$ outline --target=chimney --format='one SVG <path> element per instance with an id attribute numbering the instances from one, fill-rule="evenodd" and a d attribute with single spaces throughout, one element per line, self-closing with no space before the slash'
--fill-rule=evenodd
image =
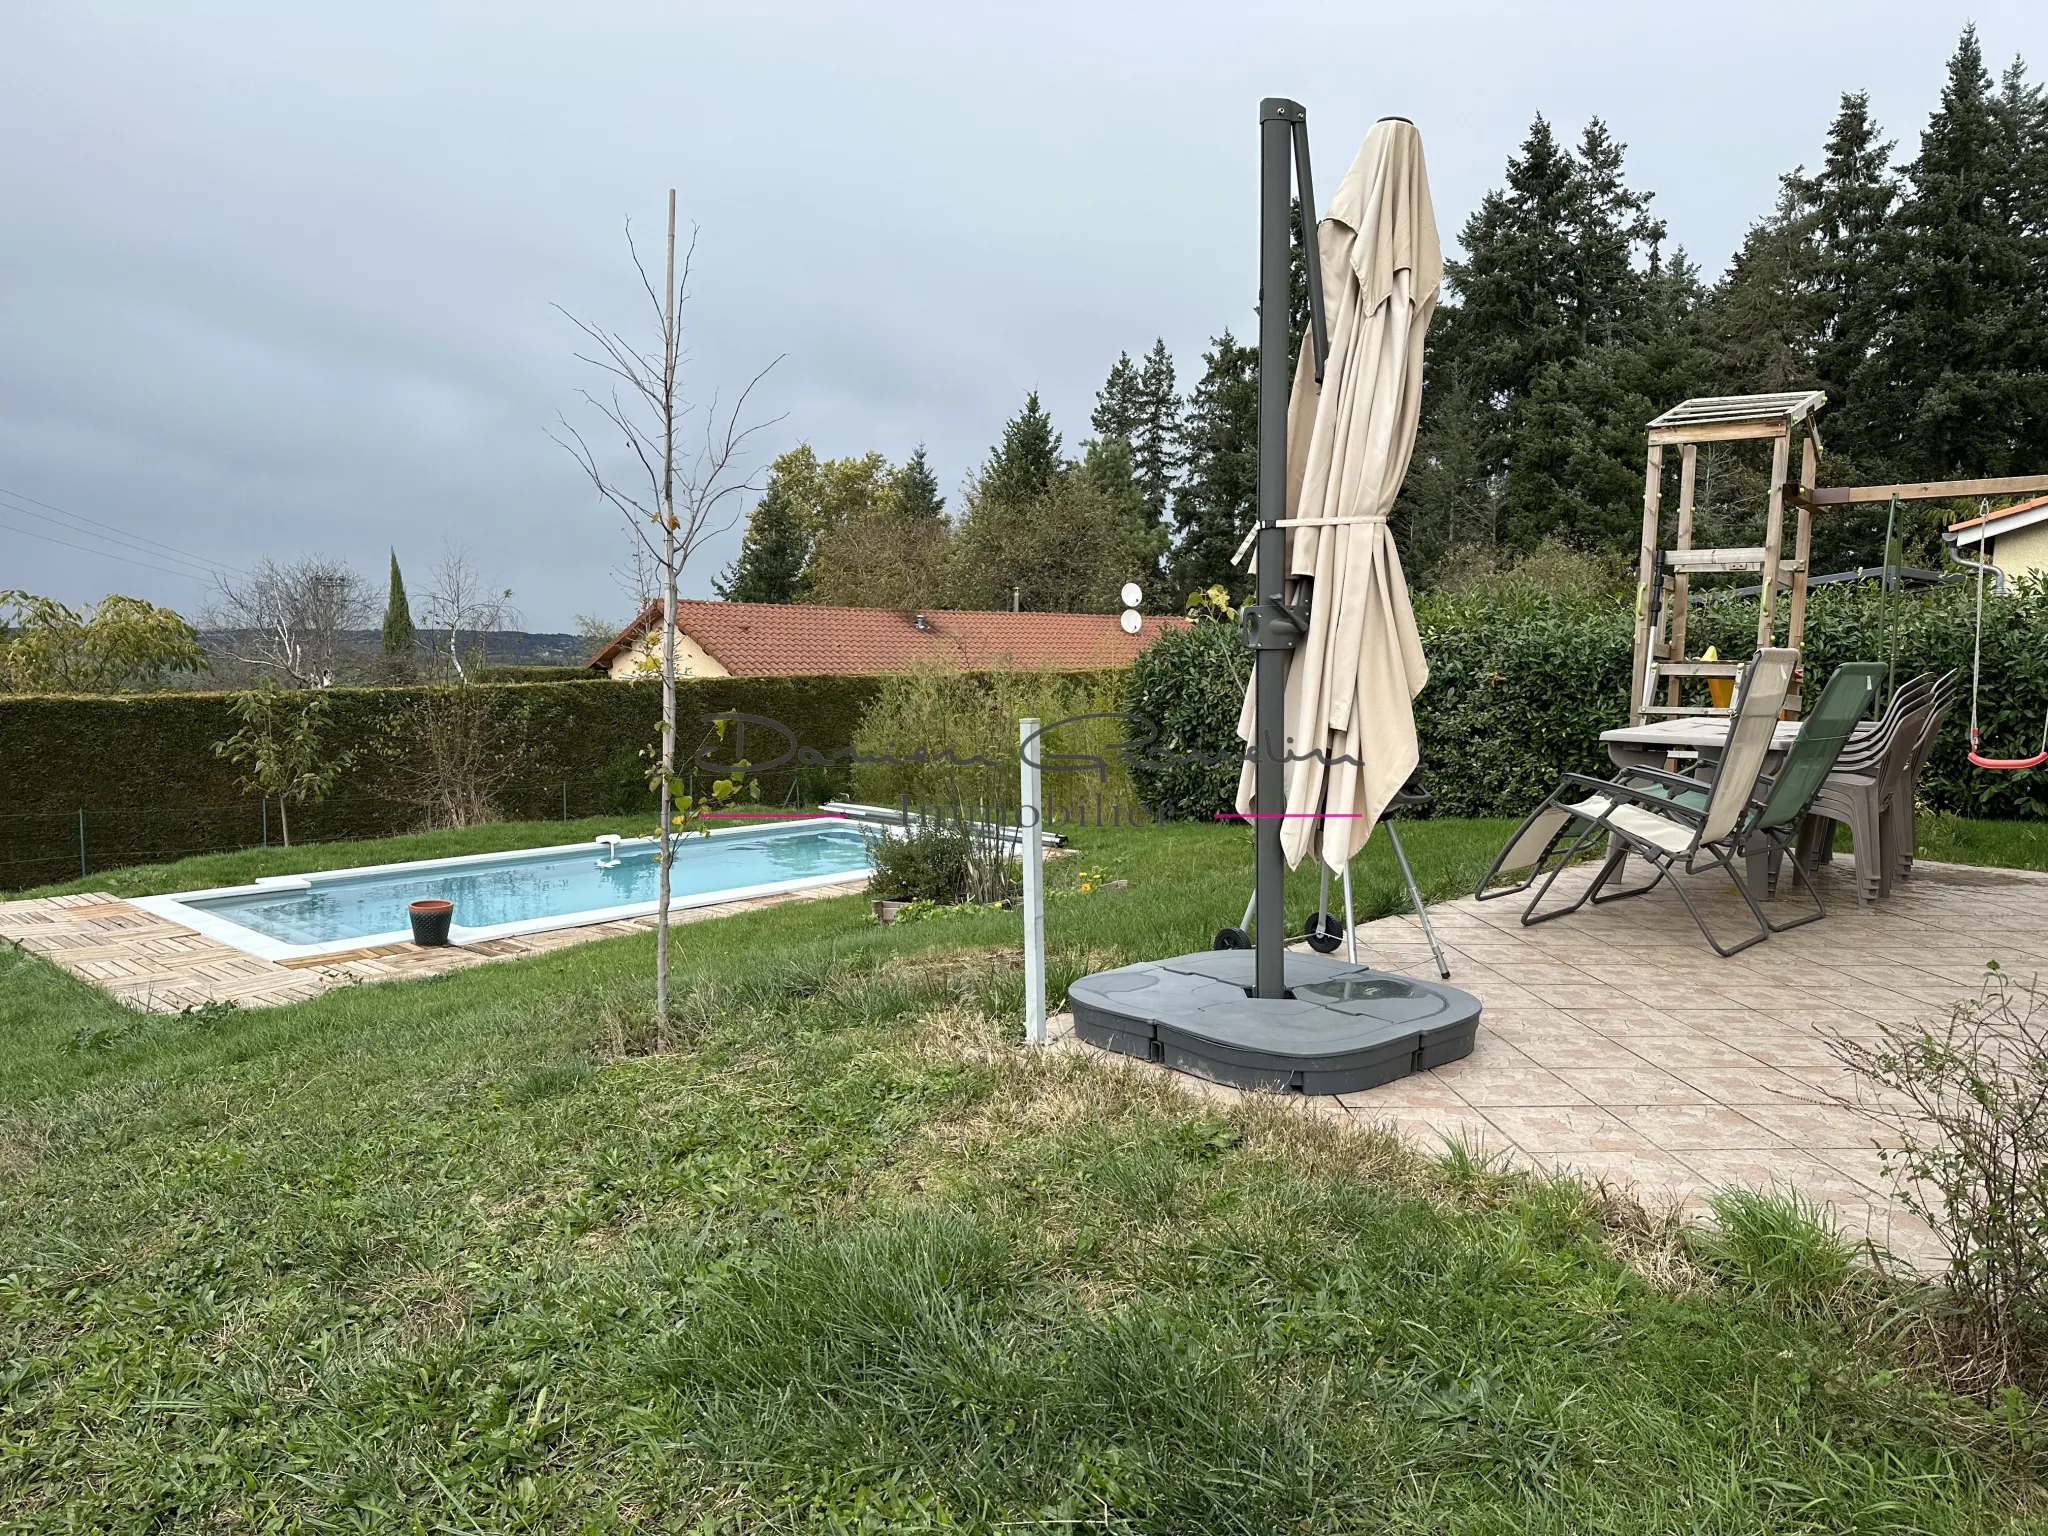
<path id="1" fill-rule="evenodd" d="M 929 626 L 927 618 L 924 612 L 920 611 L 912 614 L 912 623 L 914 628 L 921 631 L 929 630 Z"/>

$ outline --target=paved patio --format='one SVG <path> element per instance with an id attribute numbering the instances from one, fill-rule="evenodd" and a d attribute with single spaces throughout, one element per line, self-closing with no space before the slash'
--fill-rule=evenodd
<path id="1" fill-rule="evenodd" d="M 1856 1085 L 1827 1049 L 1827 1035 L 1870 1038 L 1880 1025 L 1936 1017 L 1981 989 L 1988 959 L 2024 981 L 2048 968 L 2048 875 L 1919 863 L 1911 880 L 1873 910 L 1858 910 L 1846 859 L 1821 873 L 1831 915 L 1724 961 L 1707 947 L 1669 889 L 1532 928 L 1519 925 L 1521 902 L 1460 900 L 1430 909 L 1458 985 L 1484 1002 L 1478 1046 L 1468 1059 L 1358 1095 L 1305 1101 L 1305 1106 L 1394 1129 L 1431 1147 L 1452 1136 L 1521 1164 L 1630 1185 L 1647 1205 L 1698 1209 L 1707 1193 L 1730 1185 L 1793 1186 L 1834 1206 L 1850 1235 L 1871 1238 L 1917 1264 L 1940 1261 L 1927 1227 L 1897 1205 L 1879 1163 L 1873 1123 L 1835 1101 Z M 1361 927 L 1361 961 L 1419 976 L 1435 975 L 1418 923 L 1407 915 Z M 1740 932 L 1734 889 L 1702 880 L 1690 887 L 1725 935 Z M 1186 1080 L 1201 1092 L 1230 1098 L 1236 1091 Z"/>
<path id="2" fill-rule="evenodd" d="M 0 903 L 0 938 L 46 958 L 106 990 L 127 1005 L 148 1011 L 174 1012 L 220 1000 L 251 1008 L 302 1001 L 338 986 L 443 973 L 652 929 L 653 916 L 461 945 L 423 948 L 407 943 L 378 946 L 309 960 L 280 963 L 258 958 L 110 895 L 87 894 Z M 692 923 L 771 905 L 856 893 L 865 889 L 864 878 L 805 891 L 681 909 L 672 914 L 675 923 Z"/>

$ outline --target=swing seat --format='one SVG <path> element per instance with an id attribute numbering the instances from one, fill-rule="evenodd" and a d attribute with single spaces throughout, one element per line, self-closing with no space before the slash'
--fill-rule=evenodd
<path id="1" fill-rule="evenodd" d="M 2048 750 L 2026 758 L 2012 759 L 1997 759 L 1985 757 L 1975 750 L 1968 752 L 1968 761 L 1981 769 L 2005 771 L 2016 771 L 2033 769 L 2048 763 Z"/>

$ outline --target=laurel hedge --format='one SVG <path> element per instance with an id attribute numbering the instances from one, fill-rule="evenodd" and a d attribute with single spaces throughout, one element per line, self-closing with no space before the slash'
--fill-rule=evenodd
<path id="1" fill-rule="evenodd" d="M 1414 704 L 1423 762 L 1437 815 L 1512 816 L 1526 813 L 1566 772 L 1611 773 L 1599 732 L 1626 723 L 1633 621 L 1628 604 L 1609 598 L 1561 597 L 1532 590 L 1494 589 L 1478 597 L 1419 596 L 1416 611 L 1431 679 Z M 1993 819 L 2048 819 L 2048 770 L 2015 773 L 1978 770 L 1967 763 L 1968 685 L 1975 631 L 1974 592 L 1962 586 L 1887 595 L 1870 585 L 1818 587 L 1811 595 L 1803 649 L 1807 697 L 1812 698 L 1835 666 L 1848 660 L 1891 659 L 1900 680 L 1923 671 L 1959 671 L 1960 693 L 1921 780 L 1921 796 L 1931 808 Z M 1234 734 L 1243 670 L 1231 630 L 1149 649 L 1132 670 L 1125 708 L 1160 721 L 1163 742 L 1177 752 L 1228 757 L 1240 750 Z M 1979 713 L 1986 749 L 2015 757 L 2038 749 L 2048 708 L 2048 594 L 2028 582 L 2007 596 L 1987 598 Z M 1148 808 L 1170 818 L 1201 819 L 1230 805 L 1237 773 L 1227 764 L 1219 768 L 1133 773 Z M 1688 650 L 1695 655 L 1712 643 L 1724 658 L 1744 658 L 1755 649 L 1756 600 L 1716 595 L 1689 615 Z"/>
<path id="2" fill-rule="evenodd" d="M 216 755 L 213 746 L 236 731 L 227 694 L 169 692 L 129 697 L 0 697 L 0 889 L 20 889 L 73 875 L 87 871 L 247 846 L 276 835 L 276 808 L 240 787 L 237 770 Z M 650 807 L 643 752 L 658 739 L 659 684 L 590 678 L 577 681 L 481 684 L 512 778 L 495 796 L 506 816 L 525 818 L 646 812 Z M 686 758 L 700 747 L 773 765 L 759 772 L 764 800 L 777 804 L 794 789 L 811 798 L 838 791 L 847 777 L 841 755 L 880 684 L 873 676 L 690 679 L 679 684 L 680 749 Z M 295 842 L 361 838 L 415 830 L 422 810 L 404 787 L 408 734 L 428 687 L 330 689 L 328 741 L 353 760 L 330 798 L 290 810 Z M 788 735 L 742 722 L 720 746 L 704 719 L 729 711 L 781 723 Z"/>
<path id="3" fill-rule="evenodd" d="M 234 730 L 225 695 L 170 693 L 126 698 L 0 698 L 0 889 L 19 889 L 78 872 L 82 829 L 86 870 L 245 846 L 262 837 L 264 810 L 212 748 Z M 1608 772 L 1598 733 L 1626 721 L 1632 614 L 1624 602 L 1505 588 L 1466 598 L 1422 595 L 1415 606 L 1432 674 L 1415 710 L 1436 815 L 1499 816 L 1524 813 L 1567 771 Z M 643 751 L 657 736 L 658 685 L 591 680 L 476 685 L 492 702 L 515 778 L 497 797 L 505 814 L 524 818 L 647 810 Z M 685 680 L 680 686 L 685 756 L 710 739 L 706 717 L 731 712 L 783 723 L 789 740 L 759 724 L 741 728 L 722 750 L 760 762 L 764 800 L 842 792 L 849 781 L 842 755 L 882 686 L 876 676 Z M 1161 745 L 1176 753 L 1216 753 L 1208 767 L 1132 773 L 1142 800 L 1156 815 L 1196 820 L 1229 803 L 1242 663 L 1232 630 L 1173 632 L 1127 674 L 1122 708 L 1159 724 Z M 1975 629 L 1972 591 L 1960 586 L 1888 597 L 1867 585 L 1815 589 L 1808 613 L 1805 666 L 1809 698 L 1840 661 L 1892 658 L 1899 677 L 1958 669 L 1967 685 Z M 299 840 L 381 836 L 418 827 L 420 808 L 402 789 L 405 723 L 427 688 L 332 689 L 334 741 L 356 760 L 329 800 L 291 813 Z M 2036 751 L 2048 705 L 2048 594 L 2030 582 L 1986 604 L 1980 715 L 1987 751 L 2016 756 Z M 2048 819 L 2048 772 L 1990 773 L 1966 763 L 1968 699 L 1960 696 L 1920 785 L 1930 807 L 1985 818 Z M 1688 649 L 1714 644 L 1725 657 L 1747 656 L 1755 643 L 1755 600 L 1719 596 L 1691 611 Z"/>

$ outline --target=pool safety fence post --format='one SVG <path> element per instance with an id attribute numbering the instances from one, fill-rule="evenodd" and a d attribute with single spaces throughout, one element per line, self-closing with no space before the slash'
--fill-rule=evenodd
<path id="1" fill-rule="evenodd" d="M 87 875 L 86 837 L 85 830 L 85 811 L 79 807 L 77 814 L 78 839 L 80 863 L 80 876 L 83 880 Z"/>
<path id="2" fill-rule="evenodd" d="M 1041 775 L 1039 757 L 1040 720 L 1026 717 L 1020 720 L 1021 797 L 1018 821 L 1024 921 L 1025 977 L 1025 1032 L 1027 1045 L 1044 1045 L 1047 1040 L 1042 830 L 1043 822 Z"/>
<path id="3" fill-rule="evenodd" d="M 561 802 L 562 809 L 561 820 L 566 823 L 569 819 L 568 806 L 568 786 L 565 780 L 562 785 Z"/>
<path id="4" fill-rule="evenodd" d="M 261 801 L 261 808 L 262 826 L 261 837 L 262 847 L 267 849 L 269 845 L 268 834 L 267 795 Z"/>

